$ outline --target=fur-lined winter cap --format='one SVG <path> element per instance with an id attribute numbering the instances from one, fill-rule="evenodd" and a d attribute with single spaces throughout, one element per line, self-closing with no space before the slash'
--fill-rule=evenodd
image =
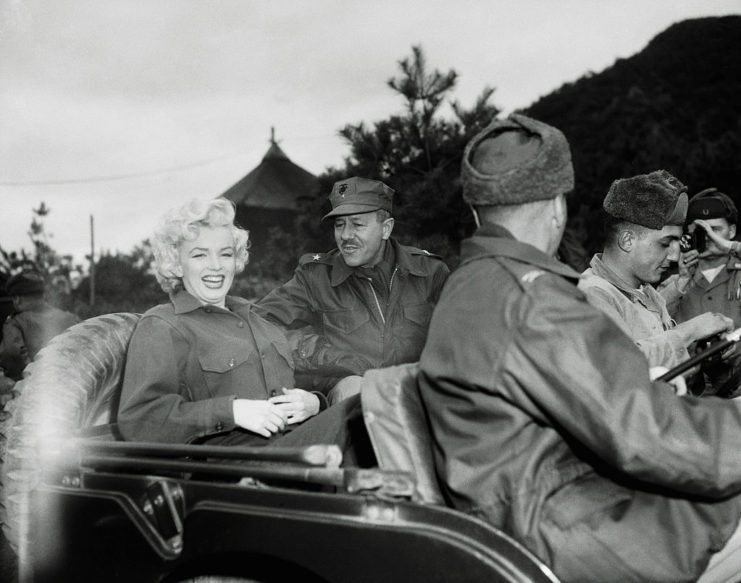
<path id="1" fill-rule="evenodd" d="M 737 224 L 738 214 L 737 208 L 731 198 L 726 194 L 713 187 L 714 188 L 708 188 L 692 196 L 689 201 L 689 205 L 686 219 L 688 223 L 698 219 L 707 219 L 724 218 L 731 224 Z"/>
<path id="2" fill-rule="evenodd" d="M 604 211 L 613 217 L 635 224 L 658 230 L 668 225 L 684 225 L 688 207 L 687 187 L 666 170 L 658 170 L 648 174 L 640 175 L 629 178 L 614 180 L 603 202 Z"/>
<path id="3" fill-rule="evenodd" d="M 470 141 L 464 151 L 461 174 L 464 200 L 471 205 L 513 205 L 551 199 L 574 189 L 574 176 L 569 145 L 561 130 L 520 114 L 513 114 L 507 119 L 494 121 Z"/>

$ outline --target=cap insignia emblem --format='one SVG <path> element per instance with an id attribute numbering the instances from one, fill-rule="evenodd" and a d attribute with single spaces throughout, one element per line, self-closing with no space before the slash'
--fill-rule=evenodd
<path id="1" fill-rule="evenodd" d="M 347 190 L 348 186 L 346 183 L 342 183 L 344 184 L 340 184 L 338 189 L 338 193 L 344 198 L 345 194 Z"/>
<path id="2" fill-rule="evenodd" d="M 709 209 L 702 209 L 702 214 L 706 216 L 709 214 Z"/>

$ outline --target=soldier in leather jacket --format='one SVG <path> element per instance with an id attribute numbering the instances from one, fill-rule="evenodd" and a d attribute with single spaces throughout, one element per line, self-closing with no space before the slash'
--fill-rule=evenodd
<path id="1" fill-rule="evenodd" d="M 449 277 L 431 321 L 427 343 L 420 360 L 419 390 L 432 430 L 437 473 L 446 499 L 455 507 L 491 522 L 518 540 L 550 566 L 562 581 L 641 582 L 737 581 L 741 566 L 741 455 L 741 403 L 677 395 L 669 383 L 651 382 L 646 359 L 630 338 L 607 315 L 589 304 L 575 284 L 580 275 L 553 258 L 566 221 L 565 193 L 574 187 L 569 145 L 560 131 L 524 116 L 512 115 L 510 119 L 496 121 L 471 140 L 464 154 L 462 175 L 464 199 L 477 209 L 482 225 L 462 246 L 460 267 Z"/>

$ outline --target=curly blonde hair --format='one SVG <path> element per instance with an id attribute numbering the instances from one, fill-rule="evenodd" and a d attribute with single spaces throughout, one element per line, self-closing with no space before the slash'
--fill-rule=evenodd
<path id="1" fill-rule="evenodd" d="M 201 227 L 213 227 L 231 226 L 235 247 L 235 273 L 240 273 L 248 261 L 249 235 L 248 231 L 234 224 L 235 212 L 235 204 L 223 198 L 206 200 L 193 199 L 181 207 L 172 209 L 163 215 L 153 235 L 153 247 L 155 275 L 162 289 L 169 294 L 183 288 L 183 283 L 179 268 L 179 246 L 185 240 L 192 241 L 198 237 Z"/>

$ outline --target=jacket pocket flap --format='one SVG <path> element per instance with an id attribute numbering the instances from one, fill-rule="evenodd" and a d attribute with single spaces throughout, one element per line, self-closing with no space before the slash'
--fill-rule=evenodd
<path id="1" fill-rule="evenodd" d="M 337 310 L 325 312 L 321 315 L 325 328 L 338 330 L 344 333 L 350 333 L 356 330 L 369 321 L 370 317 L 369 313 L 364 309 L 352 309 L 348 310 Z"/>
<path id="2" fill-rule="evenodd" d="M 428 326 L 433 310 L 433 304 L 427 302 L 403 306 L 404 317 L 409 320 L 423 326 Z"/>
<path id="3" fill-rule="evenodd" d="M 223 373 L 227 372 L 237 367 L 246 361 L 249 355 L 244 353 L 240 354 L 225 351 L 223 352 L 217 352 L 199 355 L 198 359 L 202 370 L 206 372 Z"/>

